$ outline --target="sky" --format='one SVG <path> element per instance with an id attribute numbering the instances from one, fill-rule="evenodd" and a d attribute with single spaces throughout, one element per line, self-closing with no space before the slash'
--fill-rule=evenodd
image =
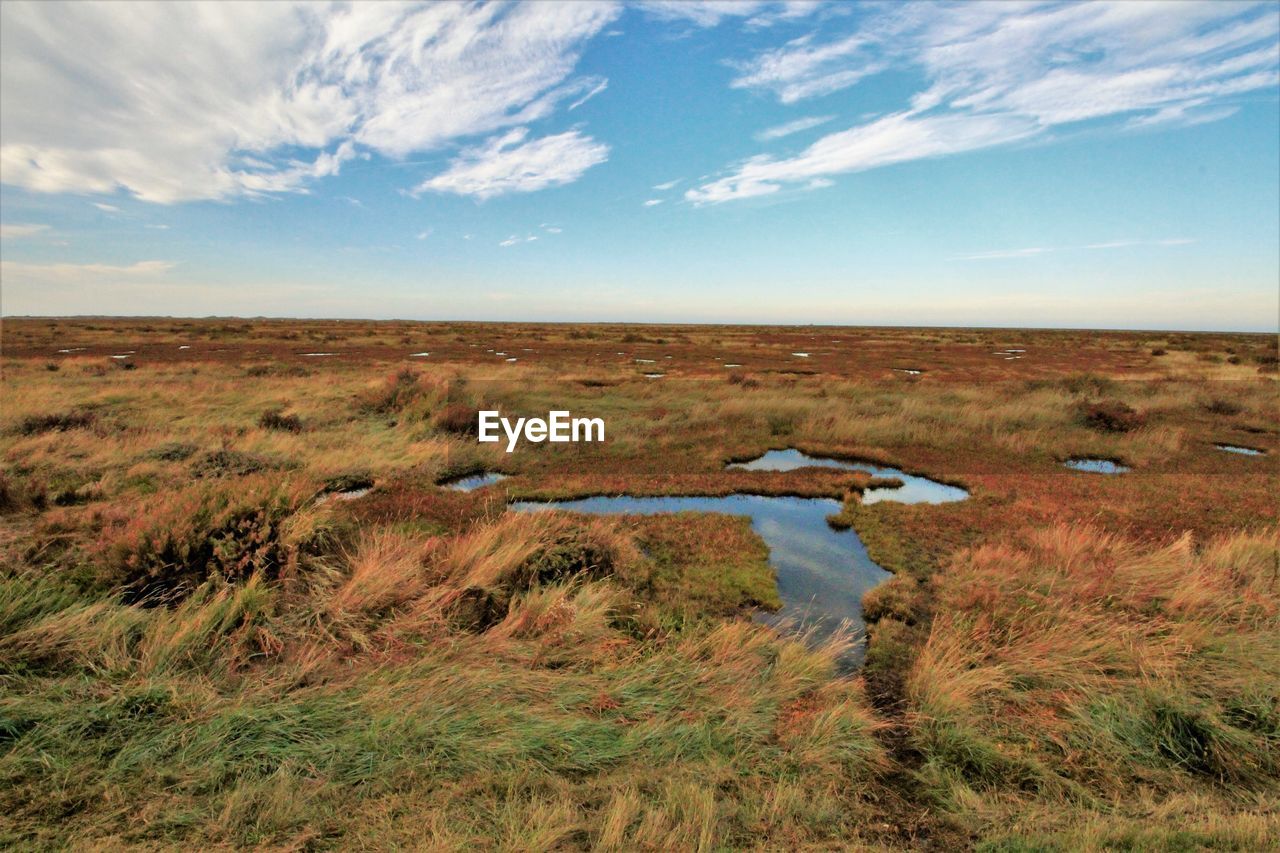
<path id="1" fill-rule="evenodd" d="M 635 2 L 373 4 L 4 2 L 0 5 L 0 311 L 5 315 L 147 315 L 1124 328 L 1276 331 L 1280 316 L 1280 3 L 1011 3 Z"/>

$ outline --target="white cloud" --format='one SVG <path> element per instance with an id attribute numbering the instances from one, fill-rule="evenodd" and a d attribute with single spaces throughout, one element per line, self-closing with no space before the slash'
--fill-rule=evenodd
<path id="1" fill-rule="evenodd" d="M 794 157 L 753 156 L 732 167 L 727 174 L 688 191 L 685 198 L 700 204 L 752 197 L 810 183 L 815 177 L 854 172 L 903 161 L 942 156 L 1044 136 L 1058 126 L 1088 120 L 1110 120 L 1116 129 L 1157 124 L 1188 124 L 1221 119 L 1235 111 L 1223 99 L 1280 85 L 1280 56 L 1275 48 L 1280 19 L 1268 4 L 1111 3 L 1075 4 L 913 4 L 889 7 L 862 20 L 856 33 L 820 43 L 812 34 L 765 52 L 738 66 L 741 74 L 731 85 L 770 92 L 785 104 L 832 92 L 885 68 L 920 72 L 926 83 L 903 110 L 827 135 Z"/>
<path id="2" fill-rule="evenodd" d="M 524 237 L 521 237 L 517 235 L 512 235 L 499 243 L 499 247 L 508 247 L 523 243 L 534 242 L 539 238 L 534 235 L 528 235 Z"/>
<path id="3" fill-rule="evenodd" d="M 475 147 L 467 149 L 452 161 L 446 171 L 421 183 L 414 192 L 430 191 L 475 196 L 481 200 L 512 192 L 527 192 L 569 183 L 576 180 L 588 169 L 607 160 L 609 147 L 575 130 L 523 142 L 528 134 L 528 128 L 517 128 Z"/>
<path id="4" fill-rule="evenodd" d="M 151 229 L 160 230 L 169 230 L 170 226 L 166 224 L 148 224 L 144 227 Z"/>
<path id="5" fill-rule="evenodd" d="M 774 140 L 817 127 L 834 119 L 834 115 L 803 117 L 796 120 L 767 128 L 755 134 L 755 139 L 762 142 Z"/>
<path id="6" fill-rule="evenodd" d="M 103 212 L 110 213 L 118 213 L 122 210 L 117 206 L 105 203 L 93 202 L 92 206 Z"/>
<path id="7" fill-rule="evenodd" d="M 673 188 L 680 183 L 680 179 L 676 179 L 652 186 L 652 189 L 659 191 L 667 191 Z"/>
<path id="8" fill-rule="evenodd" d="M 643 202 L 643 207 L 651 207 L 659 205 L 663 203 L 663 199 L 649 199 Z"/>
<path id="9" fill-rule="evenodd" d="M 813 180 L 827 175 L 860 171 L 890 164 L 970 150 L 1025 138 L 1035 133 L 1035 126 L 1024 118 L 1015 116 L 968 116 L 946 115 L 915 117 L 908 113 L 900 113 L 882 118 L 865 125 L 823 137 L 795 157 L 777 160 L 763 155 L 746 160 L 731 174 L 687 191 L 684 198 L 699 205 L 771 194 L 788 185 L 802 185 L 814 189 Z"/>
<path id="10" fill-rule="evenodd" d="M 1171 247 L 1187 245 L 1198 242 L 1191 238 L 1166 238 L 1154 240 L 1138 240 L 1126 239 L 1106 241 L 1079 246 L 1057 247 L 1034 247 L 988 251 L 956 256 L 949 260 L 972 261 L 996 260 L 1024 258 L 1053 253 L 1083 250 L 1107 250 L 1138 247 Z"/>
<path id="11" fill-rule="evenodd" d="M 433 228 L 428 228 L 416 234 L 416 239 L 420 241 L 426 239 L 431 236 L 433 232 Z"/>
<path id="12" fill-rule="evenodd" d="M 620 14 L 613 3 L 445 4 L 160 4 L 140 10 L 111 3 L 60 4 L 9 2 L 0 5 L 0 86 L 6 115 L 0 140 L 0 163 L 4 182 L 43 192 L 128 192 L 143 200 L 162 203 L 303 191 L 308 181 L 337 173 L 344 162 L 369 151 L 396 158 L 441 148 L 458 139 L 548 117 L 561 101 L 588 96 L 602 81 L 572 77 L 582 45 Z"/>
<path id="13" fill-rule="evenodd" d="M 540 226 L 548 233 L 553 234 L 558 234 L 562 233 L 563 229 L 561 227 L 550 225 L 545 223 Z"/>
<path id="14" fill-rule="evenodd" d="M 15 239 L 27 237 L 43 232 L 49 229 L 49 225 L 41 224 L 4 223 L 0 225 L 0 239 Z"/>
<path id="15" fill-rule="evenodd" d="M 845 38 L 821 44 L 813 44 L 813 35 L 803 36 L 775 49 L 766 51 L 749 62 L 738 65 L 741 75 L 730 84 L 735 88 L 767 89 L 775 93 L 782 103 L 790 104 L 803 99 L 827 94 L 853 85 L 862 79 L 885 69 L 886 64 L 872 55 L 879 47 L 871 37 L 858 33 Z"/>

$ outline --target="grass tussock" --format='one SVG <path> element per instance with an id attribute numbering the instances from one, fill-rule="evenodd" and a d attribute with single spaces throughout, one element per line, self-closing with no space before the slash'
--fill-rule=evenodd
<path id="1" fill-rule="evenodd" d="M 936 612 L 928 637 L 906 679 L 913 743 L 924 760 L 923 774 L 947 808 L 967 812 L 976 802 L 997 811 L 1027 797 L 1104 809 L 1117 807 L 1136 789 L 1191 793 L 1203 782 L 1218 790 L 1276 790 L 1280 732 L 1280 577 L 1277 573 L 1280 539 L 1275 531 L 1230 535 L 1199 544 L 1187 536 L 1163 547 L 1140 545 L 1090 529 L 1058 526 L 1039 531 L 1022 544 L 984 546 L 962 554 L 938 580 Z"/>

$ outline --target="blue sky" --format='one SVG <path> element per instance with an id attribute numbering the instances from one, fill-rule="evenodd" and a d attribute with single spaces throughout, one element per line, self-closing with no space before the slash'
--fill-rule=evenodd
<path id="1" fill-rule="evenodd" d="M 0 8 L 0 307 L 5 314 L 249 315 L 372 318 L 822 323 L 1276 330 L 1280 300 L 1280 5 L 1222 3 L 1015 4 L 609 3 L 142 6 L 5 2 Z"/>

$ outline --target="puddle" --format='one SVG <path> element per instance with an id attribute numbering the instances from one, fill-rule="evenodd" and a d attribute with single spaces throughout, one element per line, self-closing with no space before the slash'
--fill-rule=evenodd
<path id="1" fill-rule="evenodd" d="M 894 371 L 904 373 L 910 375 L 921 375 L 924 371 L 917 369 L 893 368 Z"/>
<path id="2" fill-rule="evenodd" d="M 835 530 L 826 521 L 826 516 L 840 512 L 841 503 L 833 499 L 733 495 L 726 497 L 599 497 L 547 503 L 521 501 L 511 504 L 512 510 L 524 512 L 559 510 L 595 514 L 650 515 L 681 512 L 708 512 L 749 516 L 753 529 L 769 547 L 769 562 L 775 571 L 782 608 L 774 613 L 758 612 L 756 621 L 788 631 L 813 631 L 813 638 L 820 641 L 845 624 L 857 634 L 865 628 L 861 610 L 862 594 L 892 576 L 869 558 L 865 547 L 853 529 Z M 840 663 L 849 670 L 860 665 L 865 649 L 860 641 Z"/>
<path id="3" fill-rule="evenodd" d="M 666 375 L 662 373 L 644 373 L 644 377 L 652 379 L 662 378 Z"/>
<path id="4" fill-rule="evenodd" d="M 509 357 L 504 360 L 508 363 L 513 363 L 518 361 L 518 358 L 514 357 Z"/>
<path id="5" fill-rule="evenodd" d="M 900 479 L 904 485 L 899 487 L 871 488 L 863 493 L 862 504 L 871 504 L 883 501 L 938 504 L 964 500 L 970 495 L 965 489 L 938 482 L 925 477 L 911 475 L 895 468 L 879 466 L 869 463 L 811 456 L 795 449 L 769 451 L 753 460 L 728 464 L 729 469 L 760 471 L 788 471 L 806 467 L 824 467 L 867 472 L 876 477 Z"/>
<path id="6" fill-rule="evenodd" d="M 316 505 L 321 505 L 329 501 L 335 500 L 342 501 L 349 501 L 362 497 L 370 492 L 373 487 L 362 487 L 360 488 L 337 492 L 328 492 L 321 495 L 316 499 Z"/>
<path id="7" fill-rule="evenodd" d="M 744 366 L 740 363 L 726 363 L 721 366 L 728 368 L 737 368 Z"/>
<path id="8" fill-rule="evenodd" d="M 1066 460 L 1062 465 L 1074 470 L 1092 473 L 1111 474 L 1118 474 L 1127 472 L 1131 469 L 1110 459 L 1084 458 Z"/>
<path id="9" fill-rule="evenodd" d="M 332 352 L 310 352 L 301 354 L 305 357 L 324 357 L 336 355 L 336 353 Z"/>
<path id="10" fill-rule="evenodd" d="M 810 357 L 810 353 L 806 352 L 794 352 L 790 354 L 795 357 L 806 358 Z"/>
<path id="11" fill-rule="evenodd" d="M 411 353 L 409 357 L 427 357 L 431 354 L 428 352 L 420 352 L 416 353 Z"/>
<path id="12" fill-rule="evenodd" d="M 506 475 L 494 472 L 488 472 L 479 474 L 470 475 L 445 481 L 439 484 L 441 487 L 459 491 L 471 491 L 489 486 L 502 480 L 506 479 Z"/>
<path id="13" fill-rule="evenodd" d="M 1266 451 L 1253 448 L 1227 444 L 1215 444 L 1214 446 L 1219 450 L 1231 453 L 1252 456 L 1261 456 L 1266 455 Z"/>
<path id="14" fill-rule="evenodd" d="M 637 358 L 633 360 L 637 363 L 650 364 L 655 363 L 654 359 Z"/>
<path id="15" fill-rule="evenodd" d="M 61 349 L 57 351 L 58 353 L 67 354 L 75 352 L 84 351 L 87 347 L 73 347 L 75 348 Z"/>
<path id="16" fill-rule="evenodd" d="M 125 359 L 129 358 L 129 354 L 118 354 L 109 356 L 113 359 Z"/>
<path id="17" fill-rule="evenodd" d="M 177 348 L 180 350 L 186 350 L 191 349 L 191 345 L 181 345 Z"/>

